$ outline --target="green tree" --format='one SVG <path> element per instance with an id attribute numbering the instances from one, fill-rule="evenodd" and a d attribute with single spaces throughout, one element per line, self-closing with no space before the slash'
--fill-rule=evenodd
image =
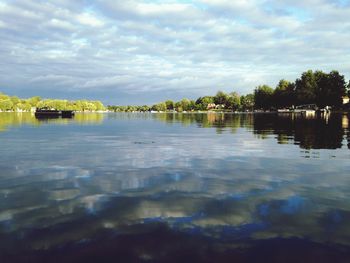
<path id="1" fill-rule="evenodd" d="M 194 100 L 190 100 L 189 109 L 190 110 L 192 111 L 196 109 L 196 104 Z"/>
<path id="2" fill-rule="evenodd" d="M 166 107 L 166 109 L 169 110 L 173 110 L 174 108 L 174 102 L 171 100 L 167 100 L 165 101 Z"/>
<path id="3" fill-rule="evenodd" d="M 225 92 L 221 91 L 218 91 L 216 95 L 214 97 L 214 103 L 217 105 L 225 105 L 228 98 L 228 96 Z"/>
<path id="4" fill-rule="evenodd" d="M 32 106 L 31 105 L 27 100 L 21 100 L 21 102 L 16 105 L 17 108 L 24 111 L 30 111 Z"/>
<path id="5" fill-rule="evenodd" d="M 316 96 L 317 84 L 316 77 L 312 70 L 308 70 L 302 74 L 301 78 L 297 79 L 295 84 L 296 100 L 296 104 L 300 105 L 301 104 L 311 104 L 316 103 Z"/>
<path id="6" fill-rule="evenodd" d="M 274 91 L 273 95 L 273 99 L 272 106 L 276 107 L 277 108 L 289 107 L 293 105 L 295 105 L 295 92 L 294 94 L 295 87 L 294 83 L 292 83 L 286 80 L 282 79 L 283 80 L 280 80 Z"/>
<path id="7" fill-rule="evenodd" d="M 95 105 L 97 111 L 101 111 L 105 110 L 105 108 L 102 102 L 100 101 L 95 101 L 91 102 Z"/>
<path id="8" fill-rule="evenodd" d="M 47 102 L 46 100 L 41 100 L 43 101 L 38 102 L 36 106 L 38 108 L 47 108 L 48 107 Z"/>
<path id="9" fill-rule="evenodd" d="M 32 107 L 36 107 L 38 103 L 41 99 L 41 97 L 37 96 L 29 98 L 28 97 L 27 101 Z"/>
<path id="10" fill-rule="evenodd" d="M 342 97 L 346 95 L 346 84 L 344 75 L 340 75 L 338 71 L 332 71 L 328 74 L 324 73 L 321 71 L 317 71 L 315 74 L 317 83 L 316 96 L 317 105 L 321 107 L 327 106 L 327 105 L 338 108 L 342 106 Z"/>
<path id="11" fill-rule="evenodd" d="M 181 112 L 184 110 L 182 106 L 182 105 L 181 101 L 177 101 L 179 102 L 176 102 L 174 106 L 175 106 L 176 111 Z"/>
<path id="12" fill-rule="evenodd" d="M 157 111 L 166 111 L 167 108 L 165 103 L 163 102 L 159 103 L 158 103 L 152 106 L 152 110 Z"/>
<path id="13" fill-rule="evenodd" d="M 58 110 L 65 110 L 67 109 L 67 105 L 68 101 L 66 100 L 53 100 L 53 104 L 52 102 L 53 108 L 54 108 Z"/>
<path id="14" fill-rule="evenodd" d="M 144 105 L 140 107 L 140 111 L 141 111 L 145 112 L 150 110 L 149 106 L 145 105 Z"/>
<path id="15" fill-rule="evenodd" d="M 337 71 L 334 70 L 329 73 L 329 97 L 330 105 L 334 107 L 338 107 L 342 106 L 342 99 L 346 94 L 346 88 L 345 75 L 339 75 L 341 74 Z"/>
<path id="16" fill-rule="evenodd" d="M 206 110 L 207 109 L 209 104 L 214 104 L 214 97 L 212 96 L 204 96 L 202 102 L 203 100 L 203 104 L 205 107 L 204 109 Z"/>
<path id="17" fill-rule="evenodd" d="M 196 108 L 199 110 L 206 110 L 208 109 L 208 105 L 214 103 L 214 97 L 210 96 L 204 96 L 206 97 L 201 97 L 196 100 L 195 105 L 196 103 Z"/>
<path id="18" fill-rule="evenodd" d="M 225 108 L 229 109 L 233 111 L 237 110 L 240 106 L 240 97 L 238 93 L 234 92 L 231 92 L 227 97 L 225 104 Z"/>
<path id="19" fill-rule="evenodd" d="M 183 111 L 187 111 L 191 110 L 191 101 L 189 99 L 185 98 L 180 101 L 181 105 Z"/>
<path id="20" fill-rule="evenodd" d="M 12 110 L 16 111 L 18 109 L 28 111 L 32 108 L 30 107 L 44 108 L 60 110 L 68 110 L 85 111 L 89 111 L 104 110 L 105 108 L 102 102 L 98 101 L 92 101 L 84 100 L 72 101 L 56 99 L 47 99 L 41 100 L 40 96 L 33 97 L 26 99 L 21 99 L 15 96 L 10 96 L 0 93 L 0 99 L 2 104 L 1 106 L 1 110 Z"/>
<path id="21" fill-rule="evenodd" d="M 21 103 L 21 100 L 16 96 L 11 96 L 10 98 L 13 104 L 13 110 L 15 110 L 17 106 L 17 104 Z"/>
<path id="22" fill-rule="evenodd" d="M 328 98 L 327 98 L 329 90 L 328 89 L 329 82 L 329 78 L 328 74 L 321 71 L 317 71 L 313 74 L 315 75 L 316 83 L 315 96 L 316 94 L 316 104 L 319 106 L 323 107 L 327 105 L 327 102 Z"/>
<path id="23" fill-rule="evenodd" d="M 88 100 L 86 109 L 89 111 L 96 111 L 97 110 L 96 106 L 93 102 L 89 102 Z"/>
<path id="24" fill-rule="evenodd" d="M 4 111 L 13 110 L 13 106 L 14 106 L 12 101 L 10 101 L 12 100 L 8 98 L 6 99 L 0 99 L 0 110 Z"/>
<path id="25" fill-rule="evenodd" d="M 273 89 L 267 85 L 262 85 L 255 88 L 254 93 L 254 102 L 255 108 L 260 109 L 266 110 L 271 108 L 272 107 Z"/>
<path id="26" fill-rule="evenodd" d="M 241 96 L 241 107 L 243 111 L 252 111 L 254 107 L 254 94 L 248 94 L 244 96 Z"/>

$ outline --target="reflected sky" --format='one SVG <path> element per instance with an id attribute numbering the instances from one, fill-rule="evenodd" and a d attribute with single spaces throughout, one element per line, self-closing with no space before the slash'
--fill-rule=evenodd
<path id="1" fill-rule="evenodd" d="M 319 244 L 350 247 L 350 179 L 348 175 L 350 168 L 348 142 L 349 136 L 347 115 L 332 115 L 327 118 L 304 119 L 297 116 L 282 116 L 266 114 L 140 114 L 136 113 L 85 115 L 66 120 L 57 119 L 40 122 L 31 115 L 25 114 L 19 115 L 7 113 L 0 116 L 0 127 L 6 127 L 0 135 L 0 252 L 14 250 L 18 244 L 27 244 L 32 251 L 54 249 L 70 242 L 81 242 L 85 240 L 95 240 L 98 235 L 110 231 L 114 233 L 138 233 L 140 226 L 147 227 L 154 224 L 163 224 L 176 233 L 184 233 L 212 239 L 230 246 L 247 247 L 263 240 L 298 238 Z"/>

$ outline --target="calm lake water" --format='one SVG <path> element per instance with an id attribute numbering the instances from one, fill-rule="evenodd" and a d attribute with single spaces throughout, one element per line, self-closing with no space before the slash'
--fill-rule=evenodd
<path id="1" fill-rule="evenodd" d="M 37 120 L 32 114 L 0 113 L 0 262 L 240 262 L 350 262 L 350 142 L 349 119 L 348 115 L 334 114 L 326 117 L 304 118 L 298 116 L 269 114 L 160 114 L 144 113 L 78 114 L 72 119 Z"/>

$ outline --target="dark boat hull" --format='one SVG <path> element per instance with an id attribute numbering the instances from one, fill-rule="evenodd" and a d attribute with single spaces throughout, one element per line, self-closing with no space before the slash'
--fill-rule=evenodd
<path id="1" fill-rule="evenodd" d="M 74 116 L 74 111 L 61 111 L 61 116 L 64 117 L 70 117 Z"/>
<path id="2" fill-rule="evenodd" d="M 60 117 L 65 118 L 72 118 L 74 115 L 74 111 L 67 111 L 49 110 L 38 110 L 35 112 L 35 116 L 38 118 L 56 118 Z"/>

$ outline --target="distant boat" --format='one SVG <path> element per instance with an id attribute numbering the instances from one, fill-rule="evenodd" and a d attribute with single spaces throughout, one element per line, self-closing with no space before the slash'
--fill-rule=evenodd
<path id="1" fill-rule="evenodd" d="M 60 117 L 65 118 L 71 118 L 75 115 L 74 111 L 68 110 L 59 110 L 45 109 L 41 108 L 43 109 L 36 109 L 35 113 L 35 117 L 40 118 L 56 118 Z"/>
<path id="2" fill-rule="evenodd" d="M 309 116 L 313 116 L 316 114 L 314 113 L 320 112 L 320 108 L 319 110 L 316 104 L 306 104 L 304 105 L 299 105 L 294 108 L 280 109 L 277 110 L 278 113 L 285 113 L 300 114 L 309 117 Z M 329 112 L 329 108 L 327 106 L 324 110 L 325 112 Z M 323 112 L 323 109 L 322 110 Z"/>

